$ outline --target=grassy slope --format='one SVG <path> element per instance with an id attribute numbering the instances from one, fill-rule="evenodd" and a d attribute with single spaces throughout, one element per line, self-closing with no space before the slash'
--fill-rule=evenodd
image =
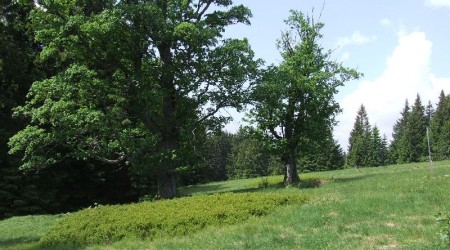
<path id="1" fill-rule="evenodd" d="M 88 249 L 253 249 L 435 249 L 448 249 L 437 234 L 439 230 L 434 218 L 438 212 L 450 212 L 450 161 L 435 163 L 435 170 L 430 171 L 427 164 L 411 164 L 400 166 L 360 169 L 353 169 L 315 174 L 320 176 L 327 181 L 321 188 L 299 190 L 295 188 L 268 188 L 260 191 L 293 192 L 303 192 L 313 197 L 311 202 L 305 205 L 284 207 L 264 218 L 252 219 L 240 225 L 208 228 L 198 233 L 184 237 L 164 238 L 153 241 L 124 240 L 108 246 L 93 246 Z M 48 231 L 48 226 L 58 219 L 57 217 L 44 217 L 41 222 L 30 222 L 34 217 L 20 217 L 0 222 L 0 248 L 13 247 L 25 248 Z M 214 183 L 182 189 L 184 193 L 195 194 L 228 191 L 242 191 L 253 186 L 254 180 L 236 180 L 230 182 Z M 33 224 L 35 231 L 25 228 Z"/>
<path id="2" fill-rule="evenodd" d="M 130 249 L 272 249 L 441 249 L 449 249 L 438 236 L 438 228 L 434 216 L 437 212 L 450 211 L 450 161 L 436 163 L 432 172 L 426 164 L 411 164 L 400 166 L 360 169 L 326 172 L 317 174 L 328 180 L 321 188 L 302 190 L 316 199 L 308 204 L 283 208 L 267 217 L 231 227 L 211 228 L 191 236 L 157 240 L 152 242 L 123 241 L 112 245 L 113 250 L 126 247 Z M 188 188 L 194 193 L 208 192 L 208 186 L 214 187 L 215 191 L 221 191 L 216 182 L 202 186 Z M 233 189 L 222 183 L 228 192 Z M 276 191 L 293 191 L 293 189 L 280 189 Z M 239 191 L 246 185 L 237 185 Z"/>
<path id="3" fill-rule="evenodd" d="M 32 248 L 39 239 L 43 236 L 50 231 L 51 227 L 55 225 L 64 215 L 37 215 L 35 216 L 29 216 L 15 217 L 8 219 L 0 221 L 0 249 L 25 249 Z"/>

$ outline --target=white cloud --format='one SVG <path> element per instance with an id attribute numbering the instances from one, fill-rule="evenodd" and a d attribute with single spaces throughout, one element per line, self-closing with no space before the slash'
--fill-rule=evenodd
<path id="1" fill-rule="evenodd" d="M 341 102 L 341 106 L 344 111 L 337 119 L 341 122 L 336 129 L 335 135 L 345 150 L 347 149 L 348 139 L 351 130 L 357 113 L 357 110 L 361 104 L 365 105 L 371 124 L 376 124 L 380 129 L 390 140 L 393 126 L 398 117 L 407 98 L 412 105 L 418 92 L 424 105 L 430 100 L 435 104 L 442 88 L 446 93 L 450 93 L 450 78 L 438 78 L 431 73 L 430 65 L 430 61 L 432 49 L 432 42 L 428 40 L 423 32 L 414 32 L 406 34 L 400 34 L 398 44 L 390 56 L 387 60 L 386 68 L 382 74 L 375 80 L 363 80 L 354 91 L 345 97 Z"/>
<path id="2" fill-rule="evenodd" d="M 350 53 L 348 52 L 344 52 L 341 56 L 340 62 L 341 60 L 341 62 L 348 61 L 350 57 Z"/>
<path id="3" fill-rule="evenodd" d="M 338 45 L 341 49 L 342 48 L 349 45 L 361 45 L 372 42 L 372 41 L 376 40 L 376 37 L 374 36 L 366 36 L 362 35 L 359 31 L 354 31 L 350 37 L 342 37 L 338 38 L 337 43 L 337 47 Z"/>
<path id="4" fill-rule="evenodd" d="M 381 20 L 380 23 L 382 26 L 388 27 L 392 25 L 392 21 L 389 19 L 387 18 L 385 18 Z"/>
<path id="5" fill-rule="evenodd" d="M 435 7 L 450 7 L 450 0 L 425 0 L 425 4 L 426 6 Z"/>

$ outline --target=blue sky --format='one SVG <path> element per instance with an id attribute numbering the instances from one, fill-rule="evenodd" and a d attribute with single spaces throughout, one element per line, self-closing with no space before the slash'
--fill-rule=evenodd
<path id="1" fill-rule="evenodd" d="M 307 0 L 279 0 L 275 1 L 235 0 L 234 4 L 244 4 L 253 11 L 252 26 L 238 25 L 226 29 L 226 37 L 248 38 L 257 57 L 265 60 L 267 65 L 280 63 L 280 57 L 275 42 L 286 28 L 284 21 L 289 15 L 289 10 L 294 9 L 310 14 L 314 7 L 314 16 L 318 17 L 324 4 L 320 21 L 324 23 L 322 46 L 326 49 L 335 49 L 333 58 L 348 67 L 356 68 L 365 75 L 357 81 L 348 82 L 336 97 L 344 112 L 338 116 L 339 125 L 335 127 L 334 137 L 342 145 L 343 149 L 347 149 L 349 134 L 352 128 L 358 107 L 363 103 L 366 107 L 370 122 L 377 125 L 390 140 L 393 126 L 407 98 L 412 104 L 418 92 L 424 105 L 429 101 L 435 104 L 441 90 L 450 95 L 450 0 L 410 0 L 406 1 L 378 0 L 354 0 L 329 1 Z M 235 131 L 239 126 L 245 124 L 241 121 L 242 115 L 230 110 L 228 111 L 235 119 L 225 128 L 230 131 Z"/>

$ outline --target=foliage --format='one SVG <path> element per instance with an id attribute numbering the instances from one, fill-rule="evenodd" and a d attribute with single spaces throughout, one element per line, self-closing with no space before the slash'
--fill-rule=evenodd
<path id="1" fill-rule="evenodd" d="M 246 40 L 224 39 L 221 34 L 226 26 L 238 23 L 249 24 L 250 10 L 241 5 L 233 7 L 231 1 L 115 1 L 107 0 L 98 2 L 72 1 L 39 1 L 40 7 L 35 9 L 32 16 L 36 39 L 42 43 L 40 58 L 43 62 L 55 65 L 54 74 L 33 84 L 26 104 L 16 109 L 16 114 L 29 118 L 31 123 L 10 140 L 11 152 L 24 154 L 22 168 L 41 168 L 57 163 L 67 157 L 82 160 L 92 159 L 111 164 L 126 164 L 135 168 L 144 168 L 147 173 L 157 177 L 159 194 L 163 197 L 173 197 L 176 193 L 176 169 L 188 165 L 192 143 L 196 138 L 196 131 L 219 128 L 227 118 L 219 115 L 218 111 L 226 107 L 242 108 L 252 87 L 252 83 L 260 62 L 253 59 L 254 54 Z"/>
<path id="2" fill-rule="evenodd" d="M 269 173 L 269 157 L 266 152 L 264 143 L 246 132 L 245 130 L 241 128 L 232 141 L 232 146 L 230 154 L 228 156 L 228 160 L 227 173 L 229 177 L 238 179 L 245 178 L 250 178 L 262 176 L 267 176 Z"/>
<path id="3" fill-rule="evenodd" d="M 289 183 L 298 182 L 296 161 L 300 153 L 308 146 L 308 142 L 320 137 L 322 132 L 330 130 L 335 121 L 334 117 L 340 111 L 338 103 L 334 99 L 338 87 L 342 86 L 344 82 L 356 78 L 360 75 L 354 70 L 345 68 L 340 64 L 330 60 L 330 51 L 326 52 L 319 44 L 319 39 L 323 36 L 319 33 L 323 27 L 323 23 L 317 22 L 312 18 L 296 11 L 291 11 L 291 16 L 285 21 L 290 29 L 282 34 L 279 46 L 283 60 L 279 66 L 272 66 L 267 69 L 253 95 L 254 107 L 251 111 L 250 120 L 256 124 L 261 133 L 272 147 L 272 153 L 279 156 L 286 167 L 285 176 L 285 182 Z"/>
<path id="4" fill-rule="evenodd" d="M 441 91 L 437 105 L 435 111 L 431 118 L 430 131 L 430 137 L 433 157 L 437 160 L 450 159 L 450 99 L 450 95 L 445 95 L 444 91 Z"/>
<path id="5" fill-rule="evenodd" d="M 447 138 L 449 138 L 446 128 L 446 124 L 450 124 L 448 121 L 449 114 L 446 102 L 447 98 L 442 90 L 438 105 L 435 112 L 431 103 L 429 102 L 426 108 L 423 106 L 419 95 L 418 94 L 411 109 L 408 104 L 408 100 L 406 100 L 405 105 L 400 118 L 394 126 L 393 139 L 389 149 L 389 154 L 392 162 L 396 163 L 413 162 L 418 162 L 428 158 L 427 141 L 427 129 L 429 129 L 430 140 L 432 155 L 438 160 L 447 158 L 446 154 L 446 150 L 449 144 Z"/>
<path id="6" fill-rule="evenodd" d="M 239 223 L 253 216 L 257 217 L 266 215 L 273 211 L 278 206 L 305 202 L 305 196 L 298 194 L 262 193 L 243 193 L 237 194 L 228 193 L 206 196 L 198 196 L 154 202 L 146 202 L 128 205 L 116 206 L 100 206 L 75 213 L 68 216 L 54 227 L 51 232 L 42 238 L 40 242 L 41 247 L 63 245 L 67 244 L 82 245 L 100 243 L 111 243 L 129 237 L 143 239 L 152 239 L 160 237 L 190 234 L 208 226 L 226 225 Z"/>
<path id="7" fill-rule="evenodd" d="M 347 161 L 347 165 L 350 167 L 374 167 L 387 165 L 388 161 L 388 157 L 387 140 L 386 136 L 381 137 L 380 132 L 377 126 L 371 127 L 367 113 L 364 105 L 361 105 L 358 111 L 353 128 L 350 134 Z"/>
<path id="8" fill-rule="evenodd" d="M 426 144 L 424 142 L 426 138 L 426 130 L 427 120 L 425 112 L 425 107 L 423 106 L 419 95 L 417 95 L 416 99 L 412 107 L 408 122 L 407 131 L 407 136 L 409 148 L 409 156 L 406 162 L 419 162 L 422 156 L 427 156 Z"/>
<path id="9" fill-rule="evenodd" d="M 236 135 L 225 132 L 220 132 L 215 134 L 209 135 L 206 140 L 205 145 L 206 153 L 204 154 L 202 164 L 206 165 L 205 170 L 206 180 L 211 181 L 222 181 L 227 179 L 230 177 L 227 173 L 227 167 L 229 154 L 231 153 L 233 146 L 233 140 Z"/>
<path id="10" fill-rule="evenodd" d="M 309 140 L 307 144 L 309 147 L 305 147 L 301 153 L 297 162 L 301 172 L 311 172 L 332 170 L 343 169 L 345 162 L 345 158 L 344 153 L 341 147 L 336 140 L 333 139 L 332 131 L 331 130 L 327 132 L 323 131 L 322 137 L 318 137 L 313 140 Z"/>
<path id="11" fill-rule="evenodd" d="M 393 133 L 392 135 L 393 139 L 390 145 L 390 157 L 392 162 L 397 163 L 403 163 L 407 162 L 408 147 L 407 138 L 407 127 L 408 119 L 410 112 L 410 108 L 408 100 L 405 100 L 405 104 L 399 118 L 394 125 L 393 129 Z"/>

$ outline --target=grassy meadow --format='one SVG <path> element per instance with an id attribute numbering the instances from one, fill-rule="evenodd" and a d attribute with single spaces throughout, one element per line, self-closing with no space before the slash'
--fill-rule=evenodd
<path id="1" fill-rule="evenodd" d="M 449 245 L 439 235 L 442 225 L 436 222 L 436 214 L 450 212 L 450 161 L 435 162 L 432 170 L 427 163 L 409 164 L 374 168 L 350 169 L 301 175 L 304 181 L 299 187 L 284 187 L 278 183 L 282 180 L 281 176 L 219 182 L 181 188 L 180 192 L 188 197 L 166 202 L 178 202 L 178 208 L 174 213 L 185 214 L 189 219 L 176 223 L 191 223 L 209 212 L 222 209 L 220 213 L 222 217 L 240 219 L 231 223 L 224 223 L 220 220 L 208 221 L 194 231 L 182 231 L 178 234 L 159 234 L 155 237 L 123 237 L 118 241 L 105 242 L 101 244 L 66 246 L 67 249 L 448 249 Z M 68 215 L 14 217 L 0 222 L 0 249 L 43 249 L 41 237 L 48 239 L 56 231 L 51 229 L 60 227 L 83 212 Z M 212 208 L 208 201 L 222 196 L 213 195 L 209 200 L 205 195 L 223 192 L 246 194 L 238 199 L 249 200 L 249 196 L 272 201 L 276 195 L 305 197 L 301 202 L 255 203 L 257 207 L 237 206 L 241 210 L 250 211 L 243 217 L 232 217 L 226 211 L 237 208 L 227 200 L 221 198 L 214 201 L 217 207 Z M 131 211 L 129 207 L 134 205 L 106 206 L 92 220 L 107 215 L 107 210 L 116 211 Z M 188 204 L 189 199 L 202 199 L 194 208 Z M 158 228 L 164 228 L 164 224 L 158 224 Z M 116 223 L 112 218 L 108 223 Z M 84 226 L 89 231 L 89 223 Z M 58 249 L 62 246 L 54 246 Z"/>

